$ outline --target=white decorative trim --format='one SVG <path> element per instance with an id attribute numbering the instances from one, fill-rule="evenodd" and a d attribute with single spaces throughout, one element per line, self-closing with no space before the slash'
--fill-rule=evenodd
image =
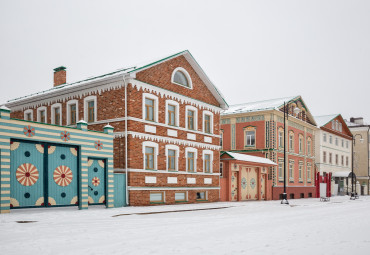
<path id="1" fill-rule="evenodd" d="M 84 119 L 87 123 L 88 121 L 88 103 L 92 101 L 94 102 L 94 121 L 92 122 L 96 122 L 97 120 L 97 107 L 98 109 L 97 101 L 97 97 L 95 96 L 89 96 L 85 98 L 84 99 Z"/>
<path id="2" fill-rule="evenodd" d="M 41 117 L 40 113 L 41 111 L 45 111 L 45 122 L 43 123 L 47 123 L 47 115 L 48 117 L 47 112 L 47 107 L 43 106 L 41 108 L 40 106 L 37 110 L 37 122 L 41 122 Z"/>
<path id="3" fill-rule="evenodd" d="M 186 105 L 185 108 L 185 128 L 188 130 L 193 131 L 197 131 L 198 129 L 198 109 L 195 107 L 190 105 Z M 188 123 L 188 110 L 190 110 L 194 112 L 194 130 L 190 129 L 189 130 Z"/>
<path id="4" fill-rule="evenodd" d="M 60 113 L 59 116 L 60 114 L 59 122 L 60 124 L 58 125 L 63 125 L 62 122 L 62 105 L 60 103 L 56 103 L 52 105 L 51 108 L 51 124 L 56 124 L 55 118 L 55 114 L 54 110 L 55 108 L 59 108 Z"/>
<path id="5" fill-rule="evenodd" d="M 169 119 L 168 110 L 168 105 L 174 105 L 175 107 L 175 126 L 178 127 L 179 127 L 179 103 L 173 100 L 166 100 L 165 107 L 165 124 L 171 127 L 173 127 L 173 126 L 168 124 Z"/>
<path id="6" fill-rule="evenodd" d="M 71 125 L 70 120 L 70 114 L 71 116 L 70 109 L 70 105 L 75 104 L 76 104 L 76 123 L 78 122 L 79 118 L 79 111 L 78 100 L 72 100 L 68 101 L 66 105 L 67 109 L 66 108 L 67 116 L 67 125 Z"/>
<path id="7" fill-rule="evenodd" d="M 156 134 L 156 127 L 154 126 L 149 125 L 145 125 L 144 129 L 145 127 L 145 132 L 152 133 Z"/>
<path id="8" fill-rule="evenodd" d="M 210 115 L 210 133 L 213 134 L 214 122 L 214 114 L 212 112 L 205 110 L 204 110 L 202 114 L 202 129 L 203 133 L 210 134 L 205 132 L 205 114 Z"/>
<path id="9" fill-rule="evenodd" d="M 157 183 L 157 177 L 153 176 L 145 176 L 145 183 L 148 184 L 153 184 Z"/>
<path id="10" fill-rule="evenodd" d="M 198 153 L 196 148 L 190 147 L 186 147 L 185 150 L 186 167 L 186 169 L 187 173 L 189 171 L 188 168 L 188 152 L 193 152 L 194 154 L 194 172 L 195 174 L 197 171 L 197 159 Z M 189 172 L 189 173 L 193 173 L 193 172 Z"/>
<path id="11" fill-rule="evenodd" d="M 219 187 L 207 187 L 209 186 L 201 187 L 137 187 L 129 186 L 128 189 L 129 190 L 145 191 L 156 190 L 160 191 L 163 190 L 218 190 L 221 188 Z"/>
<path id="12" fill-rule="evenodd" d="M 196 184 L 196 178 L 190 177 L 188 177 L 187 180 L 187 184 Z"/>
<path id="13" fill-rule="evenodd" d="M 184 87 L 184 88 L 193 89 L 192 81 L 190 75 L 185 69 L 181 67 L 177 67 L 177 69 L 176 67 L 172 73 L 171 78 L 171 82 L 174 84 Z M 183 85 L 175 82 L 174 79 L 175 74 L 178 70 L 179 71 L 183 73 L 187 79 L 189 86 L 189 87 Z"/>
<path id="14" fill-rule="evenodd" d="M 168 136 L 177 137 L 178 135 L 177 130 L 175 130 L 167 129 L 167 134 Z"/>
<path id="15" fill-rule="evenodd" d="M 167 177 L 167 183 L 170 184 L 177 184 L 178 182 L 178 178 L 176 177 Z"/>
<path id="16" fill-rule="evenodd" d="M 173 172 L 169 172 L 166 170 L 155 170 L 137 169 L 128 169 L 128 172 L 134 172 L 147 173 L 164 174 L 174 174 L 179 175 L 177 174 L 190 175 L 196 175 L 213 176 L 218 176 L 221 174 L 219 173 L 212 173 L 194 172 L 189 172 L 181 171 Z M 124 169 L 121 169 L 123 170 L 119 172 L 124 172 Z"/>
<path id="17" fill-rule="evenodd" d="M 190 140 L 196 140 L 196 134 L 188 133 L 187 134 L 187 139 Z"/>
<path id="18" fill-rule="evenodd" d="M 157 122 L 158 122 L 158 110 L 159 112 L 158 103 L 158 96 L 152 95 L 154 94 L 146 93 L 142 93 L 142 120 L 146 121 L 145 118 L 145 98 L 146 98 L 154 100 L 154 121 Z"/>
<path id="19" fill-rule="evenodd" d="M 204 178 L 204 184 L 212 184 L 212 178 Z"/>
<path id="20" fill-rule="evenodd" d="M 168 156 L 168 150 L 175 150 L 176 152 L 176 156 L 175 154 L 176 159 L 174 160 L 176 160 L 175 165 L 175 170 L 171 170 L 174 171 L 178 171 L 179 167 L 178 169 L 179 158 L 178 160 L 179 156 L 179 151 L 180 153 L 179 147 L 175 145 L 167 144 L 165 147 L 166 164 L 166 169 L 168 172 L 168 161 L 169 163 Z"/>
<path id="21" fill-rule="evenodd" d="M 220 146 L 196 142 L 174 138 L 160 136 L 142 133 L 135 132 L 131 131 L 127 131 L 128 135 L 130 135 L 134 138 L 149 140 L 157 142 L 172 143 L 172 144 L 189 146 L 192 147 L 196 147 L 204 149 L 216 150 L 220 150 L 221 148 Z M 116 137 L 123 137 L 125 136 L 125 132 L 115 132 L 114 135 Z"/>
<path id="22" fill-rule="evenodd" d="M 144 141 L 142 144 L 143 161 L 143 169 L 145 169 L 145 147 L 154 147 L 155 149 L 154 153 L 156 156 L 154 158 L 154 169 L 157 169 L 157 159 L 159 152 L 159 148 L 158 144 L 150 141 Z"/>
<path id="23" fill-rule="evenodd" d="M 156 93 L 159 97 L 159 95 L 163 98 L 168 98 L 170 99 L 179 101 L 181 103 L 192 105 L 201 109 L 205 109 L 216 113 L 220 113 L 222 110 L 222 108 L 188 97 L 182 95 L 165 89 L 160 88 L 156 86 L 139 81 L 139 80 L 132 79 L 129 81 L 132 85 L 134 89 L 135 87 L 139 92 L 142 88 L 143 91 L 150 93 Z"/>
<path id="24" fill-rule="evenodd" d="M 202 154 L 203 164 L 203 172 L 205 172 L 205 154 L 210 154 L 210 171 L 212 174 L 213 170 L 213 159 L 214 159 L 213 155 L 213 151 L 209 150 L 203 150 Z"/>
<path id="25" fill-rule="evenodd" d="M 208 143 L 212 143 L 212 138 L 210 137 L 204 136 L 204 142 Z"/>
<path id="26" fill-rule="evenodd" d="M 33 118 L 33 109 L 29 109 L 25 111 L 24 112 L 24 120 L 27 120 L 27 118 L 26 118 L 28 113 L 31 113 L 31 121 L 35 120 Z"/>

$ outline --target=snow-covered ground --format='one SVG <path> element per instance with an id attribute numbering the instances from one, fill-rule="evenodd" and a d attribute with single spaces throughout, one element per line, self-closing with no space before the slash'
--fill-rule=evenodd
<path id="1" fill-rule="evenodd" d="M 281 205 L 279 201 L 267 201 L 181 205 L 145 207 L 134 207 L 107 209 L 97 206 L 81 211 L 71 208 L 29 209 L 12 210 L 10 214 L 0 215 L 0 254 L 164 254 L 358 254 L 370 254 L 370 197 L 365 197 L 352 201 L 347 197 L 335 197 L 329 202 L 321 202 L 317 199 L 290 200 L 290 206 Z M 191 211 L 160 213 L 155 212 L 178 211 L 180 210 L 196 210 Z M 17 221 L 36 221 L 32 223 L 17 223 Z M 218 208 L 220 209 L 198 210 L 207 208 Z"/>

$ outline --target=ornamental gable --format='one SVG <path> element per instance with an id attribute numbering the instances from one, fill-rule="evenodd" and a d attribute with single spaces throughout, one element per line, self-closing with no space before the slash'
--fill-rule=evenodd
<path id="1" fill-rule="evenodd" d="M 352 134 L 349 129 L 341 115 L 339 113 L 339 115 L 330 121 L 326 123 L 323 127 L 320 127 L 326 131 L 332 131 L 332 133 L 336 133 L 336 134 L 340 133 L 341 135 L 350 136 L 351 138 Z"/>

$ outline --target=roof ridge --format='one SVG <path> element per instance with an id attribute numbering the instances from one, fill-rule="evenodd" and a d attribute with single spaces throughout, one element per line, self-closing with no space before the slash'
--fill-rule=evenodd
<path id="1" fill-rule="evenodd" d="M 239 106 L 243 105 L 256 103 L 263 102 L 271 101 L 275 100 L 279 100 L 287 98 L 292 98 L 292 99 L 300 96 L 289 96 L 287 97 L 275 98 L 271 99 L 261 100 L 251 102 L 243 103 L 238 104 L 230 105 L 230 107 Z"/>

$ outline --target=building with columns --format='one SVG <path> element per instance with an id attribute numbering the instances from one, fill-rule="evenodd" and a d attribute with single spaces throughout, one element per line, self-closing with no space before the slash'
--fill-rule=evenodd
<path id="1" fill-rule="evenodd" d="M 233 105 L 227 110 L 223 112 L 221 118 L 222 150 L 267 158 L 276 163 L 277 167 L 269 167 L 268 172 L 268 180 L 272 182 L 272 199 L 281 199 L 283 191 L 284 164 L 286 167 L 286 181 L 288 198 L 298 198 L 315 197 L 316 193 L 315 188 L 315 139 L 316 123 L 308 108 L 304 102 L 301 96 L 296 96 L 269 100 Z M 288 117 L 285 130 L 286 140 L 286 159 L 284 162 L 284 101 L 287 105 L 285 109 L 288 113 Z M 295 113 L 298 108 L 299 112 Z"/>

